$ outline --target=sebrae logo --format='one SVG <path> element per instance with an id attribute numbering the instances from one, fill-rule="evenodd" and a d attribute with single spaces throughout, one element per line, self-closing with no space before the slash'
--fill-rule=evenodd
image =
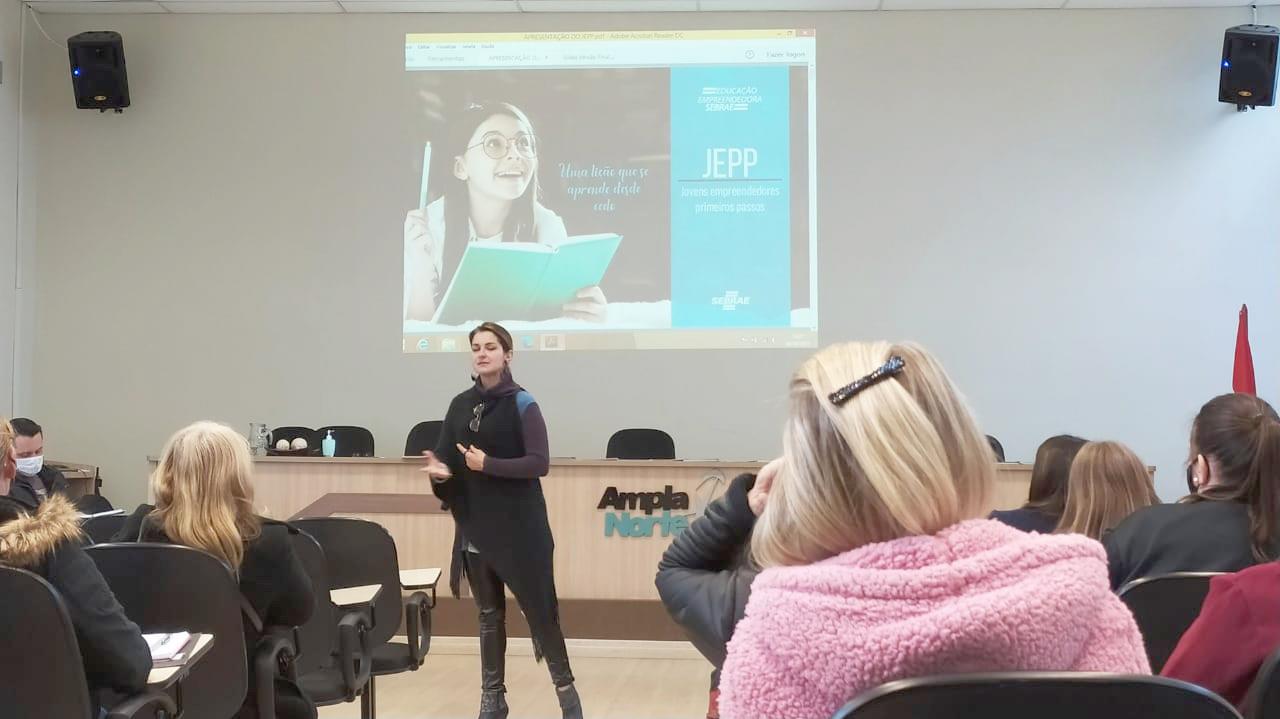
<path id="1" fill-rule="evenodd" d="M 657 530 L 663 538 L 682 533 L 689 525 L 690 517 L 686 515 L 673 515 L 673 511 L 690 510 L 690 496 L 684 492 L 675 492 L 672 485 L 665 485 L 663 492 L 619 492 L 616 487 L 607 487 L 596 509 L 612 509 L 604 515 L 604 533 L 607 538 L 616 535 L 623 537 L 652 537 Z M 660 509 L 662 514 L 653 514 Z"/>
<path id="2" fill-rule="evenodd" d="M 736 290 L 728 290 L 724 295 L 717 297 L 713 297 L 711 301 L 713 305 L 721 307 L 723 311 L 735 311 L 739 305 L 749 305 L 752 297 L 742 295 Z"/>

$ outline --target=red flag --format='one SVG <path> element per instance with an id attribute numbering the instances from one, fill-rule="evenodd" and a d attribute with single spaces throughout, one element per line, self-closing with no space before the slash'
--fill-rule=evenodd
<path id="1" fill-rule="evenodd" d="M 1254 370 L 1248 333 L 1248 316 L 1247 305 L 1242 305 L 1239 316 L 1239 320 L 1235 351 L 1233 375 L 1233 392 L 1256 395 L 1256 387 Z"/>

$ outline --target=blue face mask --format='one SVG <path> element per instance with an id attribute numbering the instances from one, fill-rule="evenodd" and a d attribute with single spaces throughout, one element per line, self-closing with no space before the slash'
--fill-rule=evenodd
<path id="1" fill-rule="evenodd" d="M 18 458 L 16 461 L 18 473 L 25 476 L 35 476 L 42 470 L 44 459 L 43 455 L 25 458 Z"/>

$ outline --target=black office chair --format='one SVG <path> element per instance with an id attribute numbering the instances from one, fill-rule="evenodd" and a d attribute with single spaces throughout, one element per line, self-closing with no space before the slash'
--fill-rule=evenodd
<path id="1" fill-rule="evenodd" d="M 105 515 L 107 516 L 92 517 L 84 520 L 81 526 L 83 531 L 88 535 L 93 544 L 104 544 L 110 542 L 115 535 L 124 525 L 127 519 L 126 515 Z"/>
<path id="2" fill-rule="evenodd" d="M 1270 655 L 1260 668 L 1249 690 L 1244 703 L 1244 716 L 1248 719 L 1280 719 L 1280 649 Z"/>
<path id="3" fill-rule="evenodd" d="M 0 566 L 0 628 L 0 656 L 3 660 L 4 671 L 0 673 L 0 709 L 6 719 L 95 719 L 77 640 L 69 615 L 58 592 L 40 576 L 20 569 Z M 110 709 L 108 719 L 150 718 L 160 712 L 172 718 L 176 713 L 175 704 L 169 696 L 156 692 L 146 692 L 123 699 Z M 18 631 L 19 626 L 36 630 Z"/>
<path id="4" fill-rule="evenodd" d="M 203 551 L 183 546 L 163 544 L 125 543 L 95 545 L 86 550 L 106 580 L 128 616 L 147 633 L 182 631 L 214 634 L 214 641 L 208 652 L 181 683 L 182 719 L 227 719 L 239 710 L 246 696 L 249 681 L 239 585 L 229 568 L 219 559 Z"/>
<path id="5" fill-rule="evenodd" d="M 375 450 L 374 436 L 367 428 L 355 426 L 326 426 L 317 429 L 318 441 L 322 442 L 328 432 L 332 431 L 332 435 L 335 441 L 335 457 L 373 457 Z"/>
<path id="6" fill-rule="evenodd" d="M 1001 463 L 1005 463 L 1005 454 L 1003 446 L 997 438 L 991 435 L 986 435 L 986 438 L 996 458 L 996 462 Z"/>
<path id="7" fill-rule="evenodd" d="M 110 502 L 103 496 L 96 494 L 87 494 L 76 498 L 74 504 L 78 512 L 90 515 L 110 511 L 114 508 Z"/>
<path id="8" fill-rule="evenodd" d="M 407 589 L 402 582 L 395 542 L 386 529 L 377 523 L 355 518 L 325 517 L 294 520 L 295 526 L 315 538 L 323 549 L 330 580 L 337 588 L 380 584 L 383 588 L 376 602 L 374 625 L 370 634 L 370 644 L 373 648 L 373 677 L 418 670 L 430 648 L 431 632 L 431 607 L 434 603 L 424 592 L 416 591 L 402 601 L 402 589 Z M 389 641 L 399 632 L 402 606 L 408 644 Z M 374 680 L 370 679 L 370 693 L 375 693 Z"/>
<path id="9" fill-rule="evenodd" d="M 1137 717 L 1167 717 L 1179 719 L 1239 719 L 1239 715 L 1229 703 L 1211 692 L 1186 682 L 1154 676 L 1098 673 L 1044 672 L 1003 672 L 978 674 L 933 676 L 889 682 L 863 693 L 835 713 L 833 719 L 1055 719 L 1133 719 Z"/>
<path id="10" fill-rule="evenodd" d="M 608 441 L 606 458 L 631 460 L 676 459 L 673 437 L 661 430 L 653 429 L 632 428 L 615 432 Z"/>
<path id="11" fill-rule="evenodd" d="M 425 451 L 434 450 L 443 428 L 443 421 L 422 421 L 412 428 L 406 438 L 404 456 L 419 456 Z"/>
<path id="12" fill-rule="evenodd" d="M 1159 673 L 1182 636 L 1198 616 L 1212 578 L 1221 573 L 1211 572 L 1180 572 L 1133 580 L 1119 589 L 1118 595 L 1132 613 L 1140 630 L 1153 673 Z"/>
<path id="13" fill-rule="evenodd" d="M 327 564 L 322 548 L 305 530 L 291 536 L 294 550 L 311 581 L 316 603 L 311 619 L 297 630 L 299 653 L 294 664 L 299 683 L 306 695 L 319 707 L 353 701 L 360 696 L 362 719 L 373 719 L 375 711 L 372 694 L 368 690 L 372 665 L 369 631 L 373 624 L 372 613 L 368 611 L 340 613 L 330 600 L 329 593 L 333 586 L 328 575 Z"/>
<path id="14" fill-rule="evenodd" d="M 284 426 L 273 429 L 271 433 L 272 449 L 277 441 L 284 439 L 291 443 L 298 438 L 304 438 L 307 443 L 308 450 L 314 450 L 317 454 L 321 449 L 321 440 L 324 435 L 309 427 L 295 426 Z"/>

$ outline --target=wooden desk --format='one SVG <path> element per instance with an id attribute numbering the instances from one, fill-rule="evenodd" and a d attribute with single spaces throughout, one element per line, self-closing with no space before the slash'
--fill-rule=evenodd
<path id="1" fill-rule="evenodd" d="M 99 471 L 98 466 L 58 461 L 50 461 L 48 465 L 59 470 L 67 480 L 70 486 L 70 494 L 72 499 L 97 492 L 96 481 Z"/>
<path id="2" fill-rule="evenodd" d="M 671 537 L 663 535 L 664 509 L 655 507 L 647 514 L 638 500 L 632 509 L 598 508 L 610 487 L 620 493 L 665 493 L 667 487 L 687 496 L 688 508 L 666 510 L 672 520 L 692 521 L 709 501 L 720 495 L 734 475 L 759 469 L 759 462 L 723 461 L 635 461 L 556 459 L 542 484 L 556 546 L 555 563 L 557 590 L 563 599 L 657 600 L 652 574 Z M 255 487 L 257 502 L 267 515 L 279 519 L 337 515 L 365 517 L 384 525 L 395 539 L 402 568 L 449 567 L 454 523 L 431 492 L 421 460 L 396 458 L 342 458 L 260 457 L 255 460 Z M 1024 503 L 1031 465 L 1001 465 L 994 508 L 1014 508 Z M 648 536 L 619 536 L 626 529 Z"/>
<path id="3" fill-rule="evenodd" d="M 671 624 L 658 600 L 654 579 L 659 559 L 670 542 L 672 525 L 691 521 L 740 473 L 758 471 L 760 461 L 630 461 L 556 458 L 542 483 L 555 543 L 555 577 L 566 634 L 571 637 L 600 638 L 684 639 L 684 635 Z M 417 458 L 256 457 L 254 480 L 257 503 L 264 515 L 284 520 L 320 516 L 351 516 L 369 519 L 383 525 L 396 541 L 400 568 L 439 567 L 448 572 L 454 529 L 450 515 L 441 509 Z M 433 621 L 436 635 L 475 634 L 475 610 L 468 600 L 458 603 L 442 596 Z M 1025 501 L 1031 465 L 1006 464 L 1000 467 L 993 508 L 1015 508 Z M 651 501 L 666 500 L 668 485 L 672 495 L 685 494 L 688 508 L 652 508 L 648 515 L 637 498 L 629 509 L 599 508 L 610 487 L 627 500 L 626 493 L 661 493 Z M 517 611 L 508 614 L 511 636 L 528 636 Z M 664 519 L 669 536 L 663 536 Z"/>

